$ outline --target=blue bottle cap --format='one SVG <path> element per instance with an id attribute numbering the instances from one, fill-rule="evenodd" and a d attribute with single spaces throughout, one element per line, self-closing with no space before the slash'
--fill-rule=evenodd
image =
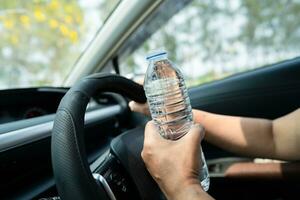
<path id="1" fill-rule="evenodd" d="M 167 56 L 167 52 L 164 50 L 157 50 L 159 51 L 154 51 L 148 54 L 146 58 L 146 60 L 150 61 L 151 60 L 157 59 L 161 57 L 165 57 Z"/>

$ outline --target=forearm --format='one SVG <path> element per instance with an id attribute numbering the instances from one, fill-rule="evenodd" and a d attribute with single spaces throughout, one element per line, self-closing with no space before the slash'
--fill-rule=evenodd
<path id="1" fill-rule="evenodd" d="M 198 110 L 193 110 L 194 120 L 195 122 L 203 125 L 206 130 L 205 140 L 227 150 L 240 154 L 257 157 L 264 157 L 287 160 L 300 160 L 300 109 L 298 109 L 293 112 L 277 119 L 273 120 L 229 116 L 214 114 Z M 148 105 L 146 104 L 139 104 L 131 102 L 130 108 L 134 111 L 143 113 L 146 115 L 150 115 Z"/>
<path id="2" fill-rule="evenodd" d="M 275 157 L 275 147 L 273 138 L 272 125 L 272 121 L 264 119 L 249 118 L 229 116 L 214 114 L 202 111 L 197 110 L 193 110 L 194 120 L 198 123 L 202 124 L 206 130 L 205 138 L 207 141 L 232 152 L 246 155 L 250 156 L 263 157 L 267 157 L 271 158 Z"/>
<path id="3" fill-rule="evenodd" d="M 273 131 L 274 139 L 276 150 L 276 154 L 278 158 L 281 158 L 285 160 L 300 160 L 300 109 L 297 109 L 297 110 L 277 119 L 273 121 Z"/>

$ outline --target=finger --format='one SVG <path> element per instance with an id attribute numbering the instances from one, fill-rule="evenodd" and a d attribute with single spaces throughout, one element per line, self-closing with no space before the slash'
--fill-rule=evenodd
<path id="1" fill-rule="evenodd" d="M 164 142 L 165 139 L 164 139 L 160 136 L 158 128 L 153 121 L 150 121 L 146 124 L 145 131 L 144 141 L 147 142 L 152 143 L 156 144 L 154 143 L 159 143 Z"/>
<path id="2" fill-rule="evenodd" d="M 200 144 L 201 140 L 204 138 L 205 132 L 204 127 L 199 124 L 194 124 L 191 128 L 189 132 L 182 138 L 185 140 L 192 141 L 193 143 Z"/>
<path id="3" fill-rule="evenodd" d="M 129 107 L 131 110 L 132 111 L 142 113 L 148 115 L 150 114 L 149 110 L 148 105 L 147 103 L 142 104 L 132 101 L 129 102 Z"/>
<path id="4" fill-rule="evenodd" d="M 150 121 L 146 124 L 144 134 L 144 140 L 143 149 L 141 153 L 141 156 L 144 161 L 146 161 L 153 150 L 156 144 L 155 138 L 158 133 L 157 128 L 153 122 L 151 121 Z"/>
<path id="5" fill-rule="evenodd" d="M 130 101 L 129 104 L 128 104 L 131 111 L 138 112 L 138 107 L 137 107 L 135 102 L 134 101 Z"/>

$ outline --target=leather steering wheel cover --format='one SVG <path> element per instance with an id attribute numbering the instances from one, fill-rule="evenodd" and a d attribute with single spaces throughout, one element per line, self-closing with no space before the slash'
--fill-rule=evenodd
<path id="1" fill-rule="evenodd" d="M 91 97 L 95 94 L 101 92 L 115 92 L 126 96 L 129 98 L 141 103 L 146 102 L 146 98 L 142 86 L 121 76 L 110 74 L 95 74 L 85 78 L 70 89 L 62 99 L 57 111 L 52 132 L 51 151 L 53 170 L 57 188 L 61 199 L 87 199 L 92 200 L 107 199 L 106 194 L 102 188 L 98 186 L 93 178 L 88 165 L 84 142 L 84 118 L 86 107 Z"/>

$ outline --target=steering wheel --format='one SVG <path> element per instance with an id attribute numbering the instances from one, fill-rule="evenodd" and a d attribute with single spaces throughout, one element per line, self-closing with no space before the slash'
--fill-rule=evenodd
<path id="1" fill-rule="evenodd" d="M 102 92 L 113 92 L 118 93 L 140 103 L 146 102 L 146 98 L 142 86 L 130 80 L 120 76 L 111 74 L 95 74 L 85 78 L 73 86 L 62 99 L 57 111 L 52 134 L 51 151 L 53 170 L 57 189 L 61 199 L 87 199 L 91 200 L 108 199 L 130 199 L 160 199 L 164 198 L 160 190 L 146 169 L 144 164 L 140 155 L 143 145 L 144 127 L 140 127 L 129 131 L 122 134 L 112 140 L 109 151 L 103 160 L 92 174 L 87 159 L 84 142 L 84 117 L 87 105 L 91 97 L 96 94 Z"/>

